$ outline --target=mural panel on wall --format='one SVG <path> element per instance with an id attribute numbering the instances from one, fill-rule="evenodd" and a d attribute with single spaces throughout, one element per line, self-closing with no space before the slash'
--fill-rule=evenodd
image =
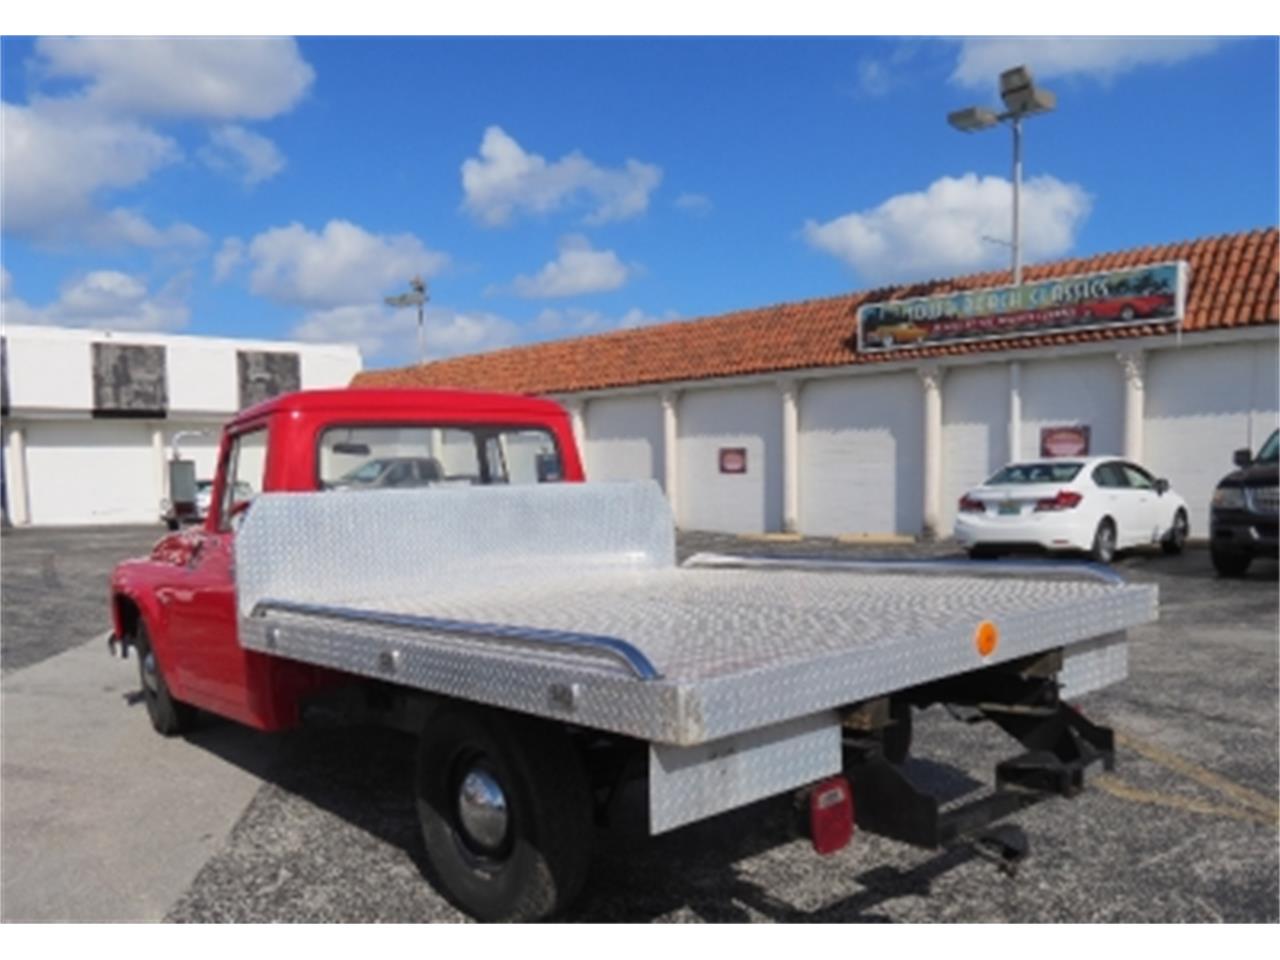
<path id="1" fill-rule="evenodd" d="M 102 416 L 164 416 L 168 406 L 165 347 L 158 346 L 94 343 L 92 347 L 92 362 L 94 414 Z"/>
<path id="2" fill-rule="evenodd" d="M 295 353 L 284 353 L 257 351 L 237 351 L 240 409 L 244 409 L 281 394 L 301 389 L 299 356 Z"/>

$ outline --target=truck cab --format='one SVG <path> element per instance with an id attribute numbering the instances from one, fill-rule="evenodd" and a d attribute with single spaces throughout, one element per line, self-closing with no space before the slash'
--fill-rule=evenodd
<path id="1" fill-rule="evenodd" d="M 583 481 L 583 469 L 566 412 L 551 401 L 466 391 L 349 389 L 299 392 L 275 398 L 242 412 L 224 427 L 210 505 L 202 524 L 168 534 L 145 557 L 124 561 L 114 570 L 110 588 L 115 643 L 137 649 L 144 696 L 153 725 L 163 733 L 179 733 L 197 707 L 263 730 L 287 729 L 298 724 L 300 703 L 308 696 L 352 680 L 323 668 L 269 657 L 242 648 L 237 637 L 234 546 L 237 527 L 259 492 L 326 492 L 335 497 L 370 496 L 388 488 L 465 486 Z"/>
<path id="2" fill-rule="evenodd" d="M 1273 431 L 1255 456 L 1247 447 L 1236 451 L 1233 459 L 1237 469 L 1220 480 L 1212 499 L 1210 515 L 1210 545 L 1212 561 L 1219 575 L 1227 577 L 1243 577 L 1255 557 L 1276 557 L 1280 552 L 1280 537 L 1277 532 L 1278 510 L 1277 486 L 1280 481 L 1280 431 Z"/>

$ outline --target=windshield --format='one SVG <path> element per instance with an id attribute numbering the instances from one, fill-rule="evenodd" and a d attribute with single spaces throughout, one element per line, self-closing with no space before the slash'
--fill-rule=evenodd
<path id="1" fill-rule="evenodd" d="M 1054 462 L 1048 463 L 1014 464 L 1005 467 L 987 481 L 986 485 L 1061 483 L 1071 481 L 1079 472 L 1083 465 L 1079 462 Z"/>
<path id="2" fill-rule="evenodd" d="M 1280 461 L 1280 431 L 1274 431 L 1263 445 L 1257 456 L 1257 462 L 1262 463 L 1275 463 Z"/>

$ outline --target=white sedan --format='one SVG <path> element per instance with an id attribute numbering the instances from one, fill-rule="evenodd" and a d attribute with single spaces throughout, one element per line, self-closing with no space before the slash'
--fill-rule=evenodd
<path id="1" fill-rule="evenodd" d="M 1047 459 L 1010 464 L 960 498 L 954 532 L 957 540 L 974 558 L 1022 549 L 1086 551 L 1096 562 L 1109 563 L 1120 548 L 1159 543 L 1168 554 L 1181 552 L 1189 531 L 1187 503 L 1169 488 L 1167 480 L 1157 479 L 1141 467 L 1115 456 Z"/>

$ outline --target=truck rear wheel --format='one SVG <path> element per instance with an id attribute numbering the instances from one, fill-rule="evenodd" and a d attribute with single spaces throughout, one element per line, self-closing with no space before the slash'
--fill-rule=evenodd
<path id="1" fill-rule="evenodd" d="M 414 797 L 428 857 L 428 875 L 437 889 L 459 908 L 480 920 L 510 922 L 543 919 L 568 905 L 581 889 L 589 866 L 594 829 L 592 799 L 586 775 L 576 749 L 564 732 L 548 722 L 491 709 L 452 705 L 432 715 L 419 743 Z"/>
<path id="2" fill-rule="evenodd" d="M 167 737 L 178 735 L 188 730 L 195 724 L 196 712 L 194 708 L 173 698 L 165 681 L 162 670 L 152 648 L 145 624 L 139 616 L 136 624 L 133 642 L 139 665 L 139 676 L 145 704 L 151 724 L 157 732 Z"/>

